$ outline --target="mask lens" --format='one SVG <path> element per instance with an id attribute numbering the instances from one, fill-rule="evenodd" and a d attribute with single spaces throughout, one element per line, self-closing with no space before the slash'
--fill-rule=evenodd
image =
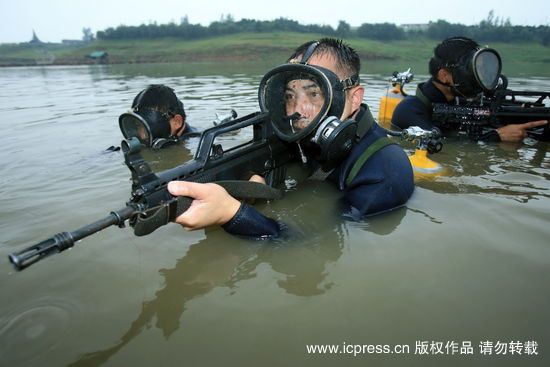
<path id="1" fill-rule="evenodd" d="M 149 146 L 151 145 L 151 134 L 147 124 L 140 116 L 134 113 L 125 113 L 119 117 L 119 124 L 121 131 L 123 135 L 126 139 L 134 137 L 138 138 L 142 144 Z"/>
<path id="2" fill-rule="evenodd" d="M 332 87 L 328 78 L 322 71 L 308 65 L 298 64 L 286 64 L 272 70 L 264 76 L 260 85 L 259 96 L 262 111 L 269 112 L 271 121 L 277 135 L 282 139 L 289 142 L 295 142 L 310 134 L 319 124 L 322 118 L 325 117 L 331 105 L 332 97 Z"/>
<path id="3" fill-rule="evenodd" d="M 286 82 L 284 98 L 286 116 L 294 116 L 289 119 L 293 129 L 299 131 L 306 129 L 321 111 L 325 101 L 325 95 L 317 82 L 312 79 L 296 79 Z"/>
<path id="4" fill-rule="evenodd" d="M 492 91 L 497 87 L 501 69 L 501 61 L 497 52 L 491 49 L 482 49 L 476 53 L 473 60 L 474 74 L 479 85 L 486 91 Z"/>

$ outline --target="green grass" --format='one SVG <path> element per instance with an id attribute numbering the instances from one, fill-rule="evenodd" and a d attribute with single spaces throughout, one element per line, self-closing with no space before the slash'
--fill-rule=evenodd
<path id="1" fill-rule="evenodd" d="M 304 42 L 322 37 L 322 35 L 294 33 L 244 33 L 189 41 L 173 38 L 167 38 L 151 40 L 128 40 L 112 41 L 98 40 L 84 45 L 68 46 L 57 44 L 46 44 L 35 48 L 27 44 L 12 45 L 14 44 L 0 45 L 0 66 L 17 65 L 35 65 L 36 61 L 51 55 L 55 56 L 54 64 L 77 64 L 92 63 L 85 56 L 93 51 L 103 50 L 109 52 L 109 63 L 178 62 L 243 62 L 254 61 L 279 63 L 286 59 L 295 47 Z M 345 40 L 357 50 L 365 66 L 363 71 L 367 72 L 369 64 L 375 65 L 377 60 L 382 60 L 385 65 L 389 64 L 397 71 L 413 65 L 413 71 L 425 73 L 426 66 L 436 42 L 428 39 L 420 39 L 386 42 L 382 42 L 357 38 L 350 38 Z M 538 44 L 510 43 L 498 43 L 489 45 L 498 50 L 504 61 L 504 71 L 514 70 L 513 74 L 521 74 L 528 65 L 535 65 L 536 75 L 550 75 L 548 65 L 550 61 L 550 48 Z"/>

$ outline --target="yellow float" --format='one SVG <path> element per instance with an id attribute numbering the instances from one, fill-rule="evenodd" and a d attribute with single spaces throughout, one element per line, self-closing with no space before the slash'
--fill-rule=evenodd
<path id="1" fill-rule="evenodd" d="M 404 91 L 404 85 L 412 81 L 414 76 L 409 69 L 400 73 L 394 72 L 389 81 L 391 85 L 387 89 L 385 95 L 381 97 L 379 106 L 378 119 L 379 124 L 388 131 L 389 135 L 398 136 L 405 141 L 418 142 L 415 151 L 409 158 L 414 171 L 415 180 L 432 178 L 444 174 L 444 169 L 442 165 L 432 160 L 428 157 L 428 153 L 437 153 L 442 147 L 440 130 L 436 129 L 430 131 L 424 130 L 416 126 L 409 127 L 400 132 L 391 131 L 391 121 L 393 113 L 396 107 L 408 94 Z"/>

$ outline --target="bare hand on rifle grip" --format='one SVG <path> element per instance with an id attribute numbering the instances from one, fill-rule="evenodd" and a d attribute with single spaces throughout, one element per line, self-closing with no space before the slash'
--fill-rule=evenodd
<path id="1" fill-rule="evenodd" d="M 219 185 L 211 183 L 197 183 L 185 181 L 173 181 L 168 184 L 168 190 L 172 195 L 189 197 L 193 199 L 191 206 L 182 214 L 176 218 L 176 222 L 182 225 L 185 229 L 190 230 L 201 229 L 213 225 L 222 225 L 230 221 L 240 208 L 241 203 L 230 195 L 224 188 Z"/>
<path id="2" fill-rule="evenodd" d="M 216 184 L 210 183 L 196 183 L 184 181 L 173 181 L 168 184 L 168 190 L 172 195 L 189 197 L 193 199 L 191 206 L 183 214 L 176 218 L 176 223 L 181 224 L 185 229 L 190 230 L 201 229 L 213 225 L 222 225 L 231 220 L 240 208 L 241 203 L 230 195 L 224 188 Z M 251 175 L 249 181 L 265 184 L 265 180 L 262 176 L 256 175 Z"/>
<path id="3" fill-rule="evenodd" d="M 537 121 L 533 121 L 521 124 L 511 124 L 501 127 L 496 130 L 499 134 L 500 138 L 503 142 L 520 142 L 527 137 L 527 129 L 538 127 L 546 124 L 549 122 L 546 120 L 539 120 Z"/>

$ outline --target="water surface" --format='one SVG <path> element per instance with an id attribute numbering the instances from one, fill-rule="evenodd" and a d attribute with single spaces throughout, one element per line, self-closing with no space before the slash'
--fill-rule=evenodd
<path id="1" fill-rule="evenodd" d="M 407 207 L 359 223 L 342 220 L 337 214 L 339 192 L 326 182 L 306 181 L 287 191 L 283 200 L 258 205 L 261 211 L 290 225 L 293 236 L 274 242 L 248 241 L 234 237 L 217 228 L 188 233 L 173 223 L 146 237 L 135 237 L 130 229 L 109 228 L 80 242 L 73 249 L 47 259 L 18 274 L 7 261 L 7 254 L 61 231 L 75 229 L 124 206 L 130 194 L 129 172 L 120 153 L 104 153 L 104 149 L 121 141 L 117 117 L 129 107 L 136 93 L 152 82 L 170 85 L 184 101 L 190 123 L 202 129 L 211 126 L 216 114 L 234 108 L 241 116 L 258 110 L 256 89 L 262 76 L 257 70 L 221 71 L 136 65 L 128 67 L 118 66 L 23 68 L 0 68 L 0 124 L 4 136 L 0 169 L 0 288 L 0 364 L 8 366 L 208 366 L 231 365 L 241 366 L 428 365 L 532 366 L 547 365 L 550 357 L 550 244 L 550 157 L 547 144 L 527 139 L 523 145 L 447 142 L 435 159 L 447 168 L 447 174 L 435 180 L 420 181 Z M 306 344 L 409 344 L 411 354 L 309 355 Z M 480 355 L 479 343 L 537 342 L 539 355 Z M 414 354 L 418 342 L 469 342 L 473 345 L 473 355 Z M 378 99 L 385 93 L 387 74 L 362 74 L 367 87 L 366 99 L 376 116 Z M 181 149 L 170 150 L 169 157 L 149 157 L 161 166 L 189 160 L 198 143 L 192 139 Z M 550 79 L 543 77 L 510 78 L 511 88 L 550 90 Z M 247 137 L 245 133 L 228 138 L 238 142 Z"/>

